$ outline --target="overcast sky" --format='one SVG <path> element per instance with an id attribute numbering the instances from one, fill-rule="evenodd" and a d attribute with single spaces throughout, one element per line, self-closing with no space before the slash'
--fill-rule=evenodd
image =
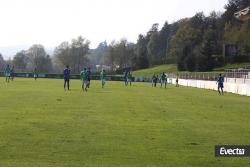
<path id="1" fill-rule="evenodd" d="M 99 42 L 106 40 L 109 42 L 112 40 L 118 40 L 122 38 L 126 38 L 132 42 L 136 42 L 138 35 L 141 33 L 145 34 L 149 29 L 153 23 L 159 23 L 161 27 L 165 21 L 173 22 L 185 17 L 191 17 L 197 12 L 202 11 L 206 14 L 209 14 L 212 10 L 219 11 L 224 11 L 224 6 L 227 2 L 227 0 L 0 0 L 0 47 L 8 47 L 20 45 L 23 46 L 29 46 L 36 43 L 42 44 L 47 47 L 53 47 L 58 45 L 64 41 L 68 41 L 80 35 L 90 40 L 91 42 L 91 48 L 95 48 Z"/>

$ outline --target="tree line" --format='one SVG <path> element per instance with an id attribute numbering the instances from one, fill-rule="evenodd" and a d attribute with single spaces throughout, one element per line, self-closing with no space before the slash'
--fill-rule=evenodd
<path id="1" fill-rule="evenodd" d="M 89 61 L 88 60 L 87 55 L 89 51 L 89 47 L 90 41 L 87 40 L 80 36 L 78 38 L 74 39 L 70 42 L 65 41 L 55 48 L 53 56 L 47 54 L 45 50 L 44 46 L 40 45 L 41 44 L 36 44 L 32 46 L 27 50 L 23 50 L 15 54 L 12 60 L 5 61 L 0 53 L 0 69 L 2 72 L 7 64 L 14 67 L 15 72 L 32 72 L 36 68 L 39 72 L 44 73 L 61 73 L 67 64 L 70 66 L 72 73 L 79 73 L 82 69 L 83 66 L 88 66 Z"/>
<path id="2" fill-rule="evenodd" d="M 223 54 L 223 46 L 227 44 L 234 44 L 238 46 L 238 54 L 230 63 L 245 61 L 250 61 L 250 21 L 243 22 L 238 20 L 234 17 L 234 13 L 246 7 L 250 6 L 250 0 L 229 0 L 225 7 L 225 13 L 211 12 L 210 16 L 205 16 L 203 12 L 198 13 L 194 16 L 190 18 L 185 18 L 171 24 L 170 25 L 167 21 L 159 31 L 158 24 L 153 24 L 152 28 L 148 31 L 146 35 L 139 35 L 137 43 L 135 47 L 136 62 L 135 67 L 136 69 L 145 68 L 159 64 L 174 63 L 178 64 L 178 69 L 182 71 L 209 71 L 216 67 L 223 65 L 229 61 Z"/>
<path id="3" fill-rule="evenodd" d="M 160 30 L 159 25 L 155 22 L 146 34 L 140 34 L 135 44 L 129 42 L 124 39 L 112 42 L 107 46 L 100 45 L 104 54 L 99 55 L 102 59 L 97 63 L 102 64 L 109 64 L 113 69 L 117 66 L 121 68 L 131 67 L 134 69 L 141 69 L 163 64 L 177 64 L 180 71 L 209 71 L 216 67 L 222 66 L 226 63 L 245 62 L 250 60 L 250 21 L 245 21 L 245 22 L 238 20 L 234 17 L 234 13 L 247 7 L 250 6 L 250 0 L 229 0 L 225 7 L 225 11 L 224 13 L 212 11 L 209 16 L 205 16 L 203 12 L 195 13 L 197 14 L 190 18 L 184 18 L 170 24 L 167 21 Z M 230 44 L 237 45 L 237 56 L 233 57 L 225 57 L 225 46 Z M 98 53 L 94 55 L 98 58 Z"/>

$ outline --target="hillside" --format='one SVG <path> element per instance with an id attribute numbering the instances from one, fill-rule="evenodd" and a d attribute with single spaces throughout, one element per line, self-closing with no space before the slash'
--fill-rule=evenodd
<path id="1" fill-rule="evenodd" d="M 133 75 L 136 76 L 152 76 L 154 74 L 159 74 L 163 72 L 170 73 L 177 72 L 177 65 L 175 64 L 164 64 L 166 65 L 161 65 L 146 69 L 138 70 L 133 72 Z M 239 63 L 235 64 L 228 64 L 222 67 L 216 68 L 213 70 L 217 72 L 219 71 L 223 72 L 224 71 L 227 69 L 233 69 L 246 68 L 250 68 L 250 63 Z"/>
<path id="2" fill-rule="evenodd" d="M 214 71 L 223 71 L 227 69 L 233 69 L 246 68 L 250 69 L 250 63 L 249 62 L 247 63 L 240 63 L 232 64 L 228 64 L 223 67 L 215 68 Z"/>
<path id="3" fill-rule="evenodd" d="M 133 72 L 133 75 L 136 76 L 150 76 L 154 74 L 159 74 L 163 72 L 171 73 L 172 72 L 177 72 L 177 65 L 175 64 L 164 64 L 166 65 L 161 65 L 146 69 L 138 70 Z"/>

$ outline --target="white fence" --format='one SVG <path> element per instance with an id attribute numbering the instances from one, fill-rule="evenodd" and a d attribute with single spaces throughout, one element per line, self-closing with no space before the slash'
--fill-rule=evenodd
<path id="1" fill-rule="evenodd" d="M 224 91 L 227 92 L 233 93 L 241 95 L 250 96 L 250 84 L 246 83 L 230 82 L 225 82 L 224 85 Z M 191 87 L 202 88 L 204 89 L 217 90 L 217 86 L 216 81 L 197 80 L 181 79 L 179 79 L 179 85 Z M 171 80 L 170 78 L 170 83 L 175 84 L 176 80 L 176 78 L 172 78 Z"/>

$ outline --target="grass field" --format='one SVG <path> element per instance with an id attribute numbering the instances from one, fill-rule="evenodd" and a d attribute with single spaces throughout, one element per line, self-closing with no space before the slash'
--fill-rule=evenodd
<path id="1" fill-rule="evenodd" d="M 166 65 L 162 65 L 156 66 L 152 68 L 145 69 L 134 71 L 133 74 L 135 76 L 152 76 L 154 74 L 158 74 L 156 75 L 163 73 L 161 72 L 166 72 L 170 73 L 173 72 L 177 72 L 177 65 L 173 64 L 164 64 Z"/>
<path id="2" fill-rule="evenodd" d="M 233 69 L 244 68 L 248 68 L 249 70 L 250 66 L 250 63 L 236 63 L 234 64 L 228 64 L 223 67 L 215 68 L 214 71 L 224 71 L 226 69 Z"/>
<path id="3" fill-rule="evenodd" d="M 0 167 L 116 167 L 120 166 L 127 167 L 227 167 L 247 167 L 250 163 L 250 158 L 214 158 L 214 146 L 218 144 L 250 144 L 250 114 L 249 110 L 250 98 L 231 94 L 220 96 L 214 91 L 183 87 L 177 88 L 169 85 L 167 89 L 161 88 L 152 88 L 150 84 L 144 83 L 136 83 L 131 87 L 124 87 L 122 82 L 108 82 L 105 89 L 101 88 L 100 83 L 96 81 L 92 82 L 90 91 L 85 94 L 80 91 L 80 81 L 72 80 L 72 90 L 66 93 L 62 88 L 62 80 L 42 79 L 35 81 L 31 79 L 22 79 L 18 78 L 13 82 L 6 84 L 3 78 L 0 79 Z"/>

